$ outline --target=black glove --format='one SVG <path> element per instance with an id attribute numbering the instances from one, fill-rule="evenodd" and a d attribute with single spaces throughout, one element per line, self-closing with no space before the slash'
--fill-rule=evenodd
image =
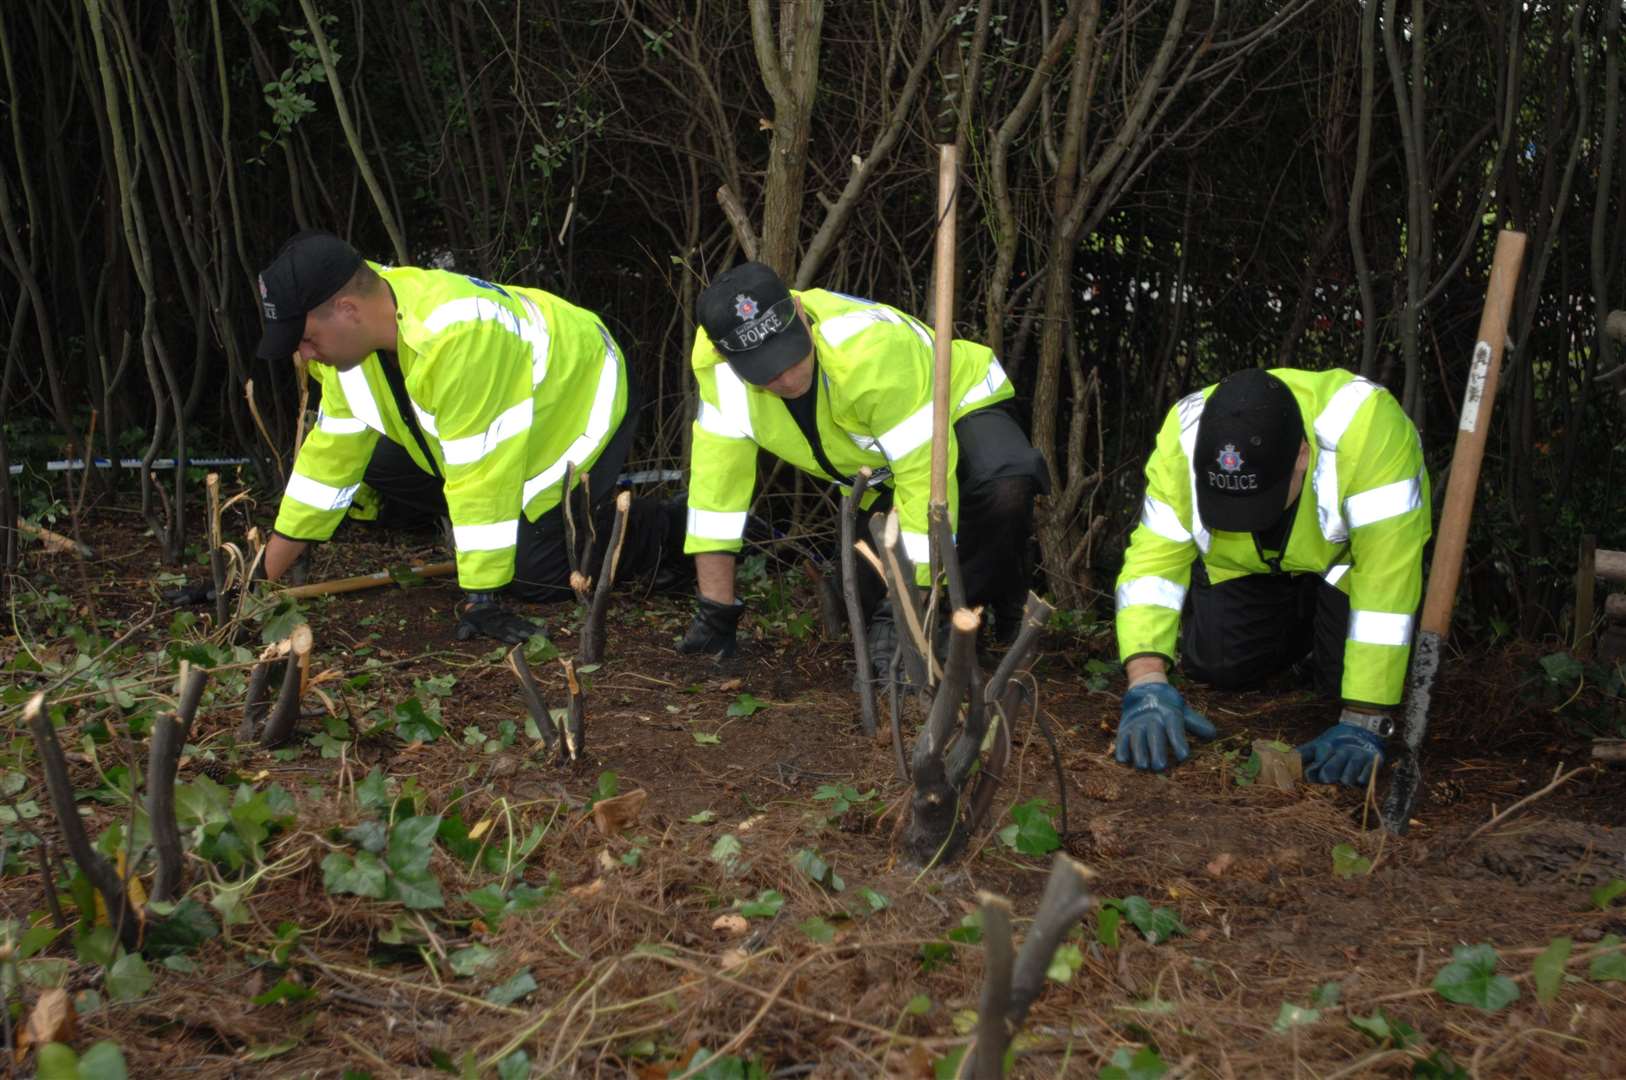
<path id="1" fill-rule="evenodd" d="M 160 599 L 164 604 L 175 607 L 193 607 L 212 603 L 217 595 L 211 577 L 204 577 L 160 592 Z M 265 579 L 264 563 L 262 558 L 255 565 L 251 581 L 261 581 Z M 231 586 L 227 591 L 228 603 L 236 603 L 238 586 Z"/>
<path id="2" fill-rule="evenodd" d="M 166 605 L 174 607 L 186 607 L 199 606 L 212 602 L 215 597 L 215 590 L 212 579 L 205 578 L 187 582 L 182 585 L 166 589 L 160 593 L 160 599 Z"/>
<path id="3" fill-rule="evenodd" d="M 542 626 L 503 607 L 498 601 L 497 594 L 490 592 L 469 592 L 459 608 L 459 621 L 456 631 L 458 641 L 467 641 L 479 634 L 512 645 L 525 643 L 532 635 L 545 632 Z"/>
<path id="4" fill-rule="evenodd" d="M 702 596 L 697 598 L 697 611 L 677 651 L 687 654 L 703 653 L 726 658 L 735 656 L 737 652 L 736 627 L 744 609 L 743 603 L 737 600 L 731 604 L 720 604 Z"/>

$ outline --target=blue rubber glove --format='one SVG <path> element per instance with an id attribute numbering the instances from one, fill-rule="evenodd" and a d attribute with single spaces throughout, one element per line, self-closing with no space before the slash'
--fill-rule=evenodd
<path id="1" fill-rule="evenodd" d="M 1203 740 L 1214 738 L 1217 732 L 1209 720 L 1186 704 L 1179 692 L 1165 681 L 1147 681 L 1130 688 L 1124 695 L 1116 748 L 1116 760 L 1142 770 L 1163 771 L 1169 767 L 1169 751 L 1172 747 L 1174 764 L 1182 763 L 1190 754 L 1186 736 L 1188 732 Z"/>
<path id="2" fill-rule="evenodd" d="M 1387 740 L 1370 727 L 1388 728 L 1388 717 L 1366 716 L 1345 710 L 1340 720 L 1314 739 L 1296 748 L 1305 766 L 1305 779 L 1314 783 L 1365 786 L 1374 770 L 1383 763 Z"/>

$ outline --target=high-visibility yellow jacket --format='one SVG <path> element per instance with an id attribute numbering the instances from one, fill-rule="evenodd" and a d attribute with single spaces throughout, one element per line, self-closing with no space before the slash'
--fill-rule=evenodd
<path id="1" fill-rule="evenodd" d="M 1417 431 L 1393 397 L 1377 384 L 1342 370 L 1318 372 L 1276 368 L 1273 373 L 1291 389 L 1300 407 L 1310 453 L 1309 469 L 1280 565 L 1284 572 L 1314 572 L 1349 595 L 1351 608 L 1344 657 L 1341 694 L 1346 701 L 1385 706 L 1400 702 L 1421 586 L 1422 549 L 1431 532 L 1430 487 Z M 1250 534 L 1207 530 L 1195 510 L 1195 471 L 1190 460 L 1209 387 L 1184 397 L 1169 411 L 1146 467 L 1147 486 L 1140 523 L 1133 533 L 1116 589 L 1116 628 L 1121 659 L 1143 654 L 1173 656 L 1193 559 L 1200 556 L 1214 585 L 1249 574 L 1270 573 Z"/>
<path id="2" fill-rule="evenodd" d="M 399 332 L 397 355 L 410 402 L 433 460 L 427 460 L 401 413 L 376 353 L 344 373 L 318 363 L 311 370 L 323 386 L 319 421 L 301 447 L 279 509 L 275 531 L 294 539 L 326 540 L 351 503 L 380 435 L 403 447 L 421 469 L 444 477 L 461 587 L 473 591 L 497 590 L 512 579 L 520 513 L 532 520 L 559 503 L 567 462 L 586 472 L 625 416 L 627 397 L 626 362 L 599 317 L 540 290 L 493 284 L 448 271 L 376 267 L 394 292 Z"/>
<path id="3" fill-rule="evenodd" d="M 919 321 L 884 304 L 823 290 L 796 292 L 810 321 L 817 360 L 817 429 L 825 455 L 842 476 L 829 478 L 782 399 L 739 378 L 704 332 L 698 332 L 691 359 L 699 387 L 700 405 L 693 429 L 685 552 L 734 552 L 740 548 L 756 479 L 756 451 L 759 446 L 816 478 L 841 480 L 855 475 L 862 466 L 891 468 L 903 542 L 923 584 L 929 576 L 928 505 L 932 430 L 933 333 Z M 952 358 L 951 421 L 1014 395 L 1008 378 L 987 346 L 955 339 Z M 951 522 L 957 521 L 956 445 L 950 430 L 947 495 Z"/>

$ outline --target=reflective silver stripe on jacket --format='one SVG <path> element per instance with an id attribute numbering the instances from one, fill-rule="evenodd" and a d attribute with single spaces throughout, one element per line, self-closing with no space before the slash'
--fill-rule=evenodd
<path id="1" fill-rule="evenodd" d="M 744 534 L 747 521 L 747 511 L 734 512 L 701 510 L 690 506 L 687 511 L 687 532 L 690 536 L 711 540 L 731 541 L 740 539 Z"/>
<path id="2" fill-rule="evenodd" d="M 1181 427 L 1180 443 L 1187 460 L 1190 477 L 1191 503 L 1191 536 L 1200 552 L 1207 554 L 1211 544 L 1211 533 L 1203 526 L 1197 500 L 1198 472 L 1195 459 L 1195 445 L 1200 421 L 1206 401 L 1201 391 L 1196 391 L 1181 399 L 1175 406 Z"/>
<path id="3" fill-rule="evenodd" d="M 620 357 L 612 339 L 601 325 L 599 329 L 605 345 L 605 354 L 598 385 L 585 429 L 556 461 L 528 480 L 523 487 L 522 505 L 528 504 L 538 493 L 561 481 L 569 464 L 573 462 L 580 465 L 600 446 L 610 429 L 619 380 Z"/>
<path id="4" fill-rule="evenodd" d="M 716 364 L 713 368 L 722 418 L 734 429 L 734 437 L 754 438 L 754 431 L 750 416 L 747 390 L 745 384 L 726 361 Z"/>
<path id="5" fill-rule="evenodd" d="M 1349 528 L 1355 529 L 1416 510 L 1422 506 L 1422 476 L 1420 472 L 1417 476 L 1383 485 L 1348 497 L 1344 502 L 1344 509 Z"/>
<path id="6" fill-rule="evenodd" d="M 1171 506 L 1147 494 L 1143 501 L 1143 509 L 1140 522 L 1154 534 L 1166 540 L 1180 544 L 1191 543 L 1193 536 L 1180 521 L 1177 511 Z"/>
<path id="7" fill-rule="evenodd" d="M 1407 614 L 1355 609 L 1350 612 L 1347 635 L 1348 640 L 1365 644 L 1403 647 L 1410 644 L 1412 636 L 1413 617 Z"/>
<path id="8" fill-rule="evenodd" d="M 353 484 L 342 488 L 327 484 L 295 471 L 290 477 L 285 492 L 286 497 L 321 511 L 331 511 L 349 508 L 360 484 Z"/>
<path id="9" fill-rule="evenodd" d="M 1162 577 L 1148 576 L 1130 580 L 1119 585 L 1115 591 L 1116 608 L 1121 611 L 1125 608 L 1138 605 L 1164 606 L 1177 612 L 1181 610 L 1187 589 L 1176 582 Z"/>
<path id="10" fill-rule="evenodd" d="M 380 433 L 386 433 L 381 412 L 373 396 L 361 365 L 339 372 L 339 380 L 353 416 Z"/>
<path id="11" fill-rule="evenodd" d="M 1357 377 L 1334 393 L 1313 424 L 1318 453 L 1312 482 L 1315 494 L 1319 524 L 1324 538 L 1331 543 L 1342 543 L 1348 540 L 1349 527 L 1339 496 L 1338 471 L 1338 444 L 1352 422 L 1358 410 L 1379 387 L 1367 379 Z"/>

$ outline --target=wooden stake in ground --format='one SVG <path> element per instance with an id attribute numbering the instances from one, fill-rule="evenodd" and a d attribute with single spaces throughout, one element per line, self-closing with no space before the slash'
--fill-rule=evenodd
<path id="1" fill-rule="evenodd" d="M 582 631 L 578 659 L 583 665 L 601 663 L 604 655 L 606 636 L 605 626 L 610 593 L 614 585 L 625 536 L 625 530 L 630 510 L 631 495 L 629 491 L 622 491 L 616 496 L 614 517 L 603 561 Z"/>
<path id="2" fill-rule="evenodd" d="M 388 569 L 372 573 L 290 587 L 280 591 L 278 595 L 290 598 L 305 598 L 367 590 L 395 583 L 396 576 Z M 425 579 L 446 576 L 455 573 L 456 565 L 453 561 L 409 567 L 409 573 Z"/>
<path id="3" fill-rule="evenodd" d="M 1504 229 L 1498 236 L 1486 297 L 1463 402 L 1450 474 L 1408 679 L 1403 754 L 1395 770 L 1382 815 L 1386 828 L 1398 835 L 1407 832 L 1421 779 L 1420 753 L 1427 726 L 1432 687 L 1439 668 L 1441 651 L 1449 628 L 1500 372 L 1501 360 L 1526 241 L 1524 233 Z"/>
<path id="4" fill-rule="evenodd" d="M 931 463 L 928 517 L 948 524 L 947 481 L 949 435 L 951 423 L 952 350 L 954 333 L 955 285 L 954 279 L 957 235 L 956 193 L 957 189 L 957 147 L 950 142 L 939 146 L 937 221 L 934 272 L 934 366 L 933 375 Z M 940 535 L 952 536 L 952 529 L 932 531 L 930 535 L 932 578 L 935 586 L 943 572 L 945 554 L 941 546 Z"/>

